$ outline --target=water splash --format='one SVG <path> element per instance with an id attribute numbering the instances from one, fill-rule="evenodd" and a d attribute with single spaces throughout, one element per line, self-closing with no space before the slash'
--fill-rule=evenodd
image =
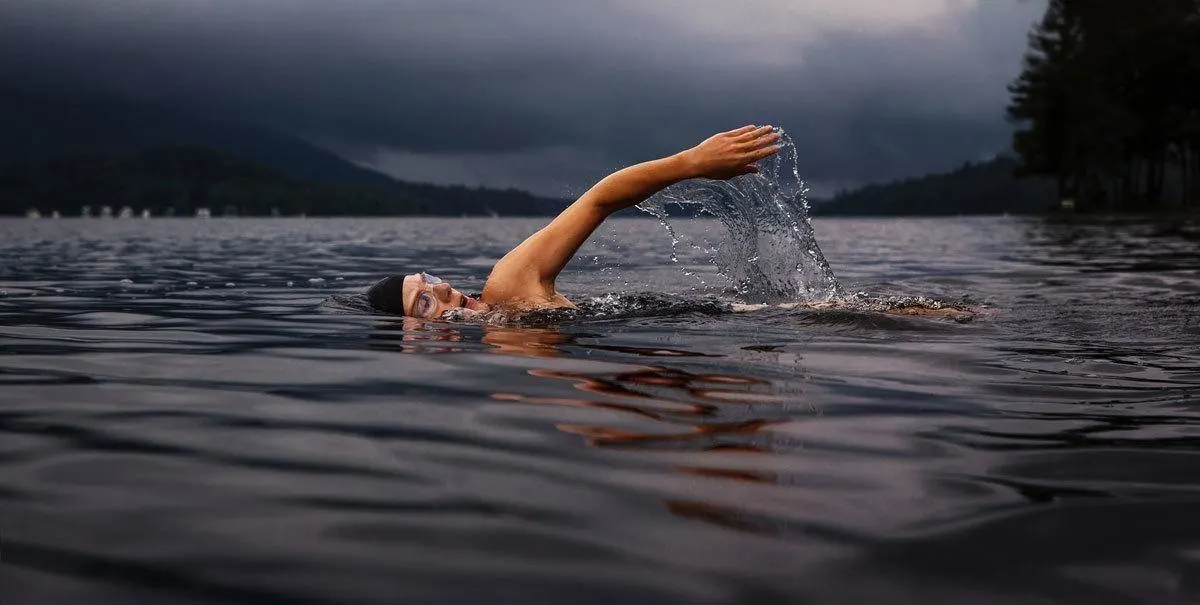
<path id="1" fill-rule="evenodd" d="M 712 259 L 721 274 L 730 280 L 739 297 L 750 302 L 824 301 L 843 296 L 842 288 L 819 247 L 808 215 L 807 186 L 799 175 L 796 149 L 792 139 L 779 128 L 781 149 L 778 154 L 758 163 L 759 173 L 738 177 L 729 181 L 691 180 L 670 187 L 640 204 L 638 208 L 658 218 L 672 239 L 671 260 L 677 262 L 677 247 L 683 241 L 672 224 L 669 209 L 673 206 L 695 213 L 712 215 L 724 225 L 726 232 L 715 246 L 700 248 L 704 252 L 712 251 Z"/>

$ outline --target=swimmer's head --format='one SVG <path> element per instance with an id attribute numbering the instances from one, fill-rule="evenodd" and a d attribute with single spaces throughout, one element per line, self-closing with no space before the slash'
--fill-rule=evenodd
<path id="1" fill-rule="evenodd" d="M 449 311 L 460 309 L 478 312 L 487 311 L 487 305 L 455 289 L 437 277 L 422 272 L 403 276 L 392 276 L 379 281 L 368 290 L 367 295 L 369 302 L 374 308 L 390 313 L 412 317 L 428 319 L 440 319 Z"/>

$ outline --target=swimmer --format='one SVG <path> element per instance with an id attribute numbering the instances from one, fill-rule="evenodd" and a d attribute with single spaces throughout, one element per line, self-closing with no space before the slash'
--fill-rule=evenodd
<path id="1" fill-rule="evenodd" d="M 616 212 L 636 205 L 669 186 L 690 179 L 726 180 L 758 172 L 755 163 L 776 154 L 781 149 L 779 132 L 772 126 L 747 125 L 737 129 L 715 134 L 697 145 L 673 155 L 624 168 L 602 179 L 543 228 L 530 236 L 500 259 L 493 268 L 478 299 L 468 296 L 437 277 L 424 272 L 384 278 L 367 291 L 368 301 L 375 309 L 393 314 L 425 319 L 466 318 L 490 311 L 502 311 L 509 316 L 536 309 L 575 308 L 574 304 L 557 290 L 555 280 L 577 251 L 603 221 Z M 733 305 L 732 311 L 749 311 L 759 307 L 754 305 Z"/>
<path id="2" fill-rule="evenodd" d="M 438 319 L 457 309 L 463 309 L 454 314 L 467 315 L 502 309 L 515 312 L 549 308 L 574 308 L 573 303 L 556 290 L 556 279 L 575 253 L 605 219 L 617 212 L 640 203 L 668 186 L 688 179 L 701 178 L 725 180 L 757 172 L 754 163 L 778 152 L 780 135 L 772 126 L 747 126 L 713 135 L 696 146 L 667 157 L 624 168 L 602 179 L 543 228 L 529 237 L 499 260 L 491 271 L 479 300 L 468 296 L 436 277 L 423 272 L 386 278 L 370 288 L 367 295 L 372 306 L 383 311 L 417 318 Z"/>

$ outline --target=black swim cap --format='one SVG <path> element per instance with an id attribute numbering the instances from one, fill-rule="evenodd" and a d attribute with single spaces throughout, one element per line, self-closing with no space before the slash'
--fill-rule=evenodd
<path id="1" fill-rule="evenodd" d="M 404 308 L 404 275 L 393 275 L 379 281 L 370 287 L 366 294 L 369 304 L 377 310 L 398 315 L 405 315 Z"/>

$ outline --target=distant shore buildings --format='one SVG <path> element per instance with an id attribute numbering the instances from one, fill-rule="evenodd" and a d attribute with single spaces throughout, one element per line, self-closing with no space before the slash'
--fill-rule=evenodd
<path id="1" fill-rule="evenodd" d="M 93 205 L 80 205 L 78 214 L 79 218 L 88 219 L 98 218 L 105 219 L 132 219 L 136 218 L 149 219 L 155 216 L 154 211 L 148 207 L 138 210 L 131 206 L 121 206 L 115 213 L 112 206 L 105 205 L 99 207 L 98 214 Z M 64 217 L 56 208 L 48 214 L 43 214 L 39 208 L 30 208 L 25 211 L 25 219 L 38 219 L 47 218 L 60 219 Z M 210 208 L 200 207 L 196 209 L 191 217 L 205 219 L 213 218 L 213 214 Z M 233 206 L 227 206 L 222 209 L 221 217 L 240 217 L 239 209 Z M 160 216 L 165 217 L 188 216 L 185 214 L 177 216 L 175 207 L 171 206 L 162 211 Z M 270 214 L 271 218 L 287 218 L 277 207 L 273 207 Z M 299 213 L 292 218 L 306 218 L 306 213 Z"/>
<path id="2" fill-rule="evenodd" d="M 44 217 L 39 210 L 35 208 L 32 208 L 26 211 L 25 217 L 28 219 L 40 219 Z M 53 210 L 49 218 L 56 219 L 61 219 L 61 213 L 57 210 Z"/>

